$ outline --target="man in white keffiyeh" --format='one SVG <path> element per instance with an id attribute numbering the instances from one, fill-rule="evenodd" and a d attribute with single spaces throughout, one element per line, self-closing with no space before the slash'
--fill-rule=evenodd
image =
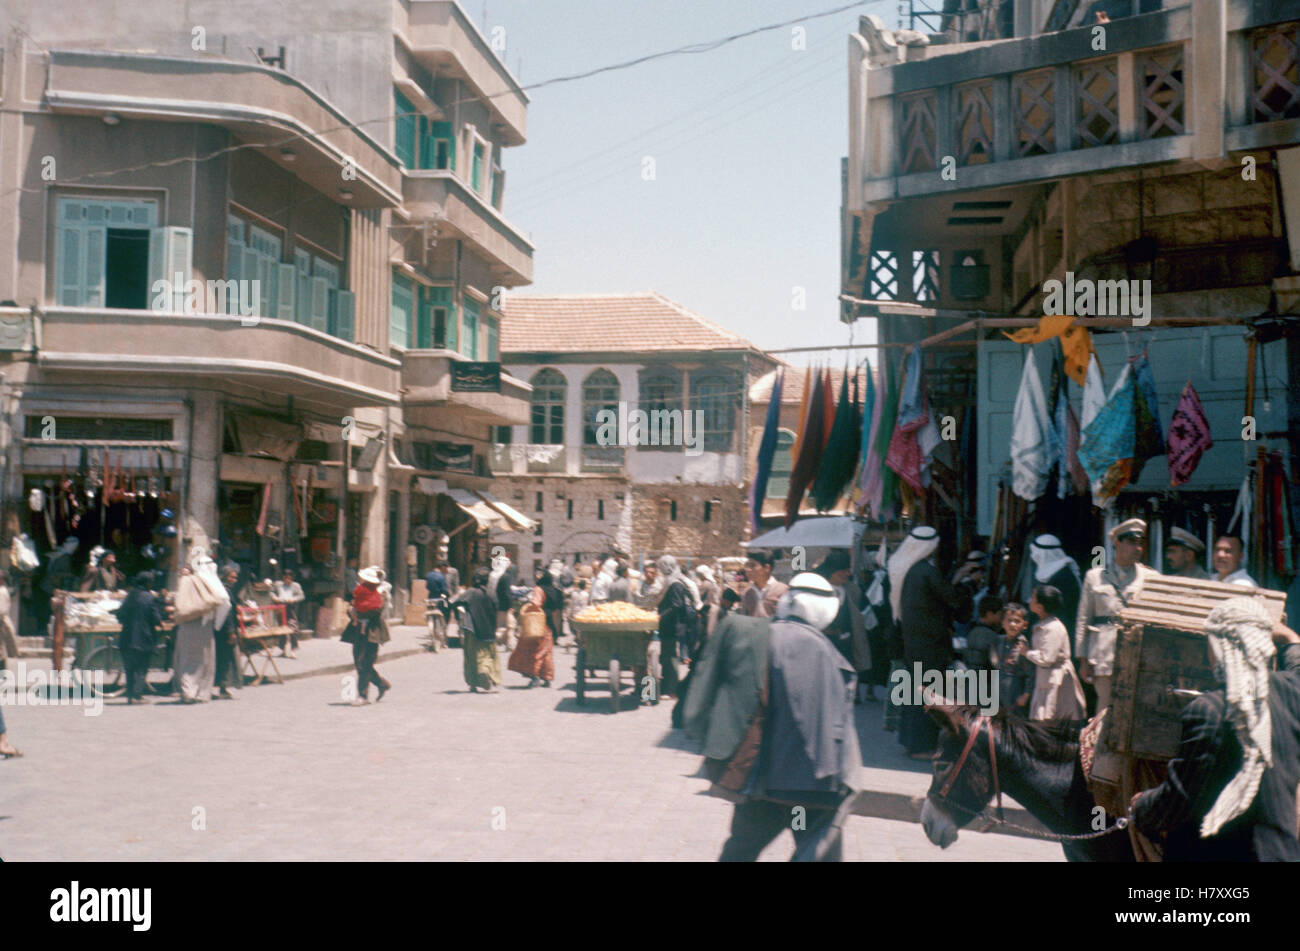
<path id="1" fill-rule="evenodd" d="M 1296 791 L 1300 778 L 1300 636 L 1283 624 L 1275 624 L 1262 601 L 1243 596 L 1222 602 L 1212 610 L 1204 623 L 1213 672 L 1223 687 L 1200 694 L 1183 711 L 1179 748 L 1168 764 L 1168 776 L 1160 786 L 1133 797 L 1132 815 L 1138 830 L 1153 842 L 1164 842 L 1164 861 L 1300 861 L 1300 841 L 1297 837 Z M 1271 670 L 1275 640 L 1284 644 L 1281 671 Z"/>

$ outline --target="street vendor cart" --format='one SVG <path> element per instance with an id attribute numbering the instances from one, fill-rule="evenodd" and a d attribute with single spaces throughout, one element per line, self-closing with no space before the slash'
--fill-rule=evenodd
<path id="1" fill-rule="evenodd" d="M 122 629 L 114 614 L 126 596 L 126 592 L 111 592 L 103 591 L 86 593 L 61 591 L 56 593 L 54 600 L 56 630 L 61 629 L 65 639 L 74 642 L 73 674 L 75 683 L 106 697 L 117 697 L 126 687 L 125 667 L 116 641 Z M 174 639 L 174 624 L 168 620 L 158 627 L 159 634 L 149 671 L 166 671 L 166 677 L 146 678 L 146 686 L 153 693 L 160 694 L 168 691 L 172 678 Z M 96 672 L 102 672 L 102 680 L 91 675 Z M 62 650 L 61 642 L 55 650 Z"/>
<path id="2" fill-rule="evenodd" d="M 579 645 L 576 657 L 577 700 L 580 705 L 585 704 L 587 679 L 603 669 L 607 671 L 610 694 L 611 713 L 619 710 L 622 671 L 630 669 L 634 677 L 634 687 L 638 685 L 647 668 L 647 652 L 657 627 L 657 619 L 614 622 L 588 621 L 575 618 L 570 621 L 578 636 Z M 650 701 L 657 704 L 657 694 Z"/>

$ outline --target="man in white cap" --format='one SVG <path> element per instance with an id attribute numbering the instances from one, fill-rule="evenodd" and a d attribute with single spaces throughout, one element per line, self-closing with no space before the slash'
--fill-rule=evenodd
<path id="1" fill-rule="evenodd" d="M 1159 575 L 1156 571 L 1140 563 L 1147 532 L 1146 522 L 1138 518 L 1131 518 L 1115 526 L 1109 534 L 1115 551 L 1112 563 L 1090 569 L 1084 579 L 1077 613 L 1075 655 L 1081 679 L 1094 685 L 1096 692 L 1096 713 L 1108 707 L 1111 693 L 1119 613 L 1140 592 L 1147 579 Z"/>
<path id="2" fill-rule="evenodd" d="M 855 672 L 822 631 L 836 618 L 840 603 L 830 583 L 818 574 L 807 572 L 796 575 L 780 600 L 770 627 L 768 697 L 763 716 L 761 752 L 742 793 L 747 800 L 736 805 L 729 838 L 720 857 L 720 861 L 753 861 L 786 828 L 792 829 L 801 857 L 840 862 L 842 858 L 842 839 L 839 826 L 847 797 L 862 788 L 861 755 L 854 715 Z M 693 709 L 692 724 L 699 724 L 700 711 Z"/>
<path id="3" fill-rule="evenodd" d="M 1030 548 L 1030 557 L 1034 565 L 1034 584 L 1046 584 L 1057 588 L 1061 594 L 1061 620 L 1067 631 L 1072 655 L 1077 637 L 1076 625 L 1078 606 L 1081 595 L 1081 576 L 1078 563 L 1065 552 L 1059 538 L 1052 534 L 1041 534 L 1034 539 Z M 1024 600 L 1028 603 L 1028 593 Z"/>
<path id="4" fill-rule="evenodd" d="M 953 640 L 955 619 L 969 615 L 970 608 L 965 599 L 940 571 L 933 560 L 939 545 L 938 532 L 930 526 L 916 526 L 909 534 L 889 561 L 890 597 L 894 615 L 902 634 L 904 664 L 909 671 L 918 663 L 923 671 L 945 671 L 954 659 Z M 899 741 L 913 759 L 929 759 L 935 754 L 938 738 L 938 727 L 919 705 L 909 705 L 903 709 L 899 729 Z"/>
<path id="5" fill-rule="evenodd" d="M 1240 585 L 1253 588 L 1259 586 L 1242 565 L 1244 551 L 1241 538 L 1231 534 L 1220 535 L 1214 544 L 1213 563 L 1217 576 L 1213 579 L 1220 582 Z"/>
<path id="6" fill-rule="evenodd" d="M 1179 527 L 1173 527 L 1170 531 L 1170 536 L 1165 546 L 1165 554 L 1168 576 L 1204 580 L 1210 578 L 1208 573 L 1201 565 L 1205 551 L 1205 544 L 1192 533 Z"/>
<path id="7" fill-rule="evenodd" d="M 1134 796 L 1130 809 L 1137 828 L 1152 841 L 1163 841 L 1165 861 L 1300 861 L 1296 819 L 1296 794 L 1300 776 L 1300 637 L 1288 627 L 1275 623 L 1263 605 L 1252 597 L 1225 600 L 1212 610 L 1204 623 L 1212 667 L 1221 687 L 1201 694 L 1183 709 L 1181 741 L 1162 785 Z M 1275 640 L 1282 648 L 1282 671 L 1271 671 Z"/>

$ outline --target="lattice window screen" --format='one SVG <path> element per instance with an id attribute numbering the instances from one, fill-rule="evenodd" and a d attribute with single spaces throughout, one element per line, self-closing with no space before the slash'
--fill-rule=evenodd
<path id="1" fill-rule="evenodd" d="M 1075 71 L 1076 111 L 1075 131 L 1076 135 L 1075 148 L 1085 148 L 1118 143 L 1119 122 L 1118 115 L 1118 73 L 1117 60 L 1112 58 L 1079 65 Z"/>
<path id="2" fill-rule="evenodd" d="M 899 265 L 897 252 L 890 250 L 879 250 L 873 249 L 870 254 L 869 275 L 869 298 L 875 300 L 897 300 L 899 296 L 899 282 L 898 277 Z"/>
<path id="3" fill-rule="evenodd" d="M 1182 46 L 1177 46 L 1144 54 L 1139 60 L 1142 120 L 1142 138 L 1149 139 L 1183 134 L 1186 130 L 1185 115 L 1184 57 Z"/>
<path id="4" fill-rule="evenodd" d="M 937 169 L 936 150 L 936 122 L 937 100 L 936 93 L 932 90 L 911 96 L 899 98 L 901 165 L 903 174 Z"/>
<path id="5" fill-rule="evenodd" d="M 940 254 L 938 248 L 913 252 L 913 290 L 916 302 L 933 302 L 938 299 Z"/>
<path id="6" fill-rule="evenodd" d="M 1252 121 L 1258 123 L 1300 117 L 1300 23 L 1293 22 L 1272 26 L 1256 31 L 1251 37 L 1252 79 L 1251 89 Z"/>
<path id="7" fill-rule="evenodd" d="M 982 81 L 957 88 L 957 108 L 956 139 L 958 143 L 958 164 L 962 166 L 985 164 L 993 160 L 994 111 L 992 107 L 993 85 L 991 81 Z"/>
<path id="8" fill-rule="evenodd" d="M 1012 78 L 1012 98 L 1015 127 L 1016 156 L 1023 157 L 1055 152 L 1054 105 L 1055 90 L 1052 70 L 1043 70 L 1035 72 L 1019 74 Z"/>

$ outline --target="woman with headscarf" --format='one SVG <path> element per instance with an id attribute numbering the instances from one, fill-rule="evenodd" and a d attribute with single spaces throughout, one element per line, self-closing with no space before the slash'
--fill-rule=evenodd
<path id="1" fill-rule="evenodd" d="M 1163 784 L 1132 797 L 1131 812 L 1137 829 L 1153 841 L 1164 841 L 1164 861 L 1300 861 L 1296 819 L 1296 794 L 1300 776 L 1300 636 L 1287 626 L 1274 623 L 1264 605 L 1252 598 L 1232 598 L 1213 608 L 1205 622 L 1210 659 L 1219 688 L 1200 694 L 1183 709 L 1181 739 Z M 1271 671 L 1275 640 L 1283 646 L 1282 671 Z"/>
<path id="2" fill-rule="evenodd" d="M 495 637 L 497 611 L 496 600 L 489 593 L 491 572 L 484 566 L 474 572 L 471 585 L 457 601 L 461 608 L 460 629 L 464 659 L 464 677 L 472 692 L 494 693 L 502 678 Z"/>
<path id="3" fill-rule="evenodd" d="M 174 672 L 177 691 L 182 703 L 190 704 L 210 701 L 215 679 L 216 661 L 214 630 L 223 626 L 231 609 L 230 596 L 221 582 L 216 564 L 203 547 L 196 547 L 191 552 L 188 569 L 180 577 L 176 598 L 178 613 L 175 633 Z"/>
<path id="4" fill-rule="evenodd" d="M 676 697 L 679 687 L 679 677 L 676 662 L 680 658 L 689 662 L 694 647 L 698 621 L 694 598 L 676 559 L 670 555 L 664 555 L 655 563 L 662 583 L 662 594 L 658 600 L 660 656 L 662 670 L 661 697 Z"/>
<path id="5" fill-rule="evenodd" d="M 529 603 L 520 614 L 520 637 L 507 663 L 507 669 L 529 677 L 529 688 L 539 684 L 549 688 L 554 677 L 553 650 L 563 608 L 563 596 L 549 571 L 540 568 L 536 573 L 536 583 Z M 525 618 L 540 611 L 546 624 L 542 634 L 531 634 L 532 621 L 525 623 Z"/>
<path id="6" fill-rule="evenodd" d="M 348 638 L 352 645 L 354 665 L 357 676 L 357 697 L 353 704 L 360 705 L 369 704 L 369 686 L 373 682 L 378 689 L 376 702 L 382 699 L 392 685 L 374 670 L 379 646 L 389 641 L 389 633 L 384 619 L 385 609 L 384 576 L 379 568 L 371 566 L 358 571 L 358 583 L 352 593 L 352 611 L 354 623 Z"/>

